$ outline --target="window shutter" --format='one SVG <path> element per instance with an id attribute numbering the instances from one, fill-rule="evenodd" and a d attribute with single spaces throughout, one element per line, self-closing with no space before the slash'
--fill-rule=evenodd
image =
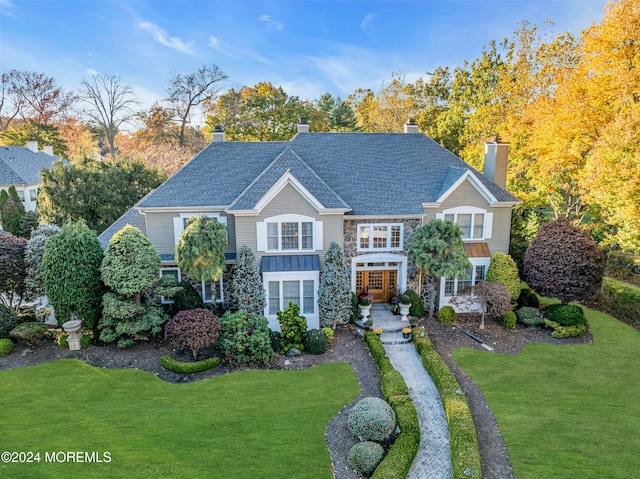
<path id="1" fill-rule="evenodd" d="M 266 222 L 256 222 L 256 230 L 257 234 L 256 241 L 256 247 L 257 251 L 266 251 Z"/>
<path id="2" fill-rule="evenodd" d="M 488 212 L 484 214 L 484 239 L 491 239 L 492 237 L 492 229 L 493 217 L 493 213 Z"/>
<path id="3" fill-rule="evenodd" d="M 314 250 L 318 251 L 323 249 L 323 221 L 315 221 L 313 226 L 314 228 Z"/>
<path id="4" fill-rule="evenodd" d="M 174 239 L 174 243 L 177 244 L 178 241 L 181 233 L 184 231 L 184 225 L 183 218 L 181 217 L 174 217 L 173 220 Z"/>
<path id="5" fill-rule="evenodd" d="M 443 213 L 436 213 L 435 218 L 435 219 L 444 221 L 445 217 L 445 214 Z"/>

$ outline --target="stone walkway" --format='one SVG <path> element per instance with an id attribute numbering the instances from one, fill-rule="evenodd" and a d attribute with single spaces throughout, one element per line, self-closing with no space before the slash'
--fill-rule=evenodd
<path id="1" fill-rule="evenodd" d="M 400 320 L 400 316 L 395 316 L 383 305 L 375 305 L 371 311 L 371 317 L 374 327 L 380 327 L 384 330 L 381 338 L 388 356 L 394 368 L 401 373 L 408 387 L 411 398 L 418 415 L 421 437 L 419 450 L 408 474 L 406 479 L 450 479 L 452 475 L 451 455 L 448 426 L 439 393 L 430 376 L 424 368 L 420 357 L 411 343 L 407 343 L 402 340 L 401 327 L 408 325 Z"/>

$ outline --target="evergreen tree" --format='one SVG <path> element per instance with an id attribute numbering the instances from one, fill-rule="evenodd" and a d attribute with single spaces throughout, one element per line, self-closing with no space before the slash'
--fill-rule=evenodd
<path id="1" fill-rule="evenodd" d="M 25 282 L 26 272 L 24 260 L 26 244 L 26 240 L 3 232 L 0 236 L 0 300 L 4 306 L 18 313 L 25 297 Z"/>
<path id="2" fill-rule="evenodd" d="M 162 325 L 169 319 L 160 306 L 149 301 L 142 303 L 143 293 L 151 293 L 160 280 L 159 271 L 161 264 L 160 257 L 151 242 L 135 227 L 127 225 L 113 236 L 105 252 L 100 270 L 102 280 L 112 291 L 103 296 L 103 315 L 98 325 L 101 340 L 105 342 L 117 342 L 117 347 L 127 347 L 132 345 L 136 339 L 145 339 L 160 332 Z M 170 291 L 164 289 L 160 294 L 170 297 L 176 288 L 170 288 Z"/>
<path id="3" fill-rule="evenodd" d="M 43 224 L 34 230 L 27 244 L 25 252 L 25 263 L 27 276 L 25 280 L 28 296 L 33 299 L 44 296 L 45 292 L 42 274 L 42 260 L 44 253 L 46 241 L 52 236 L 60 232 L 60 227 L 55 225 Z"/>
<path id="4" fill-rule="evenodd" d="M 100 312 L 100 306 L 103 290 L 103 286 L 100 277 L 100 265 L 102 261 L 103 251 L 95 231 L 88 228 L 85 221 L 81 220 L 75 223 L 69 222 L 64 225 L 59 233 L 46 240 L 42 263 L 42 275 L 46 294 L 53 307 L 59 325 L 69 320 L 73 314 L 83 321 L 86 327 L 92 329 L 95 325 Z"/>
<path id="5" fill-rule="evenodd" d="M 22 230 L 22 221 L 26 214 L 25 208 L 17 193 L 15 186 L 11 185 L 8 190 L 2 190 L 0 193 L 0 221 L 4 230 L 9 232 L 15 236 L 24 236 Z"/>
<path id="6" fill-rule="evenodd" d="M 243 310 L 256 315 L 262 315 L 266 306 L 266 296 L 259 270 L 255 257 L 251 249 L 247 245 L 242 245 L 237 256 L 232 283 L 234 293 L 234 297 L 239 310 Z"/>
<path id="7" fill-rule="evenodd" d="M 491 259 L 490 264 L 487 270 L 485 279 L 488 281 L 495 281 L 505 285 L 508 289 L 512 300 L 516 301 L 520 294 L 520 280 L 516 263 L 511 256 L 501 252 L 496 252 Z"/>
<path id="8" fill-rule="evenodd" d="M 349 275 L 346 267 L 342 250 L 338 244 L 332 241 L 325 256 L 324 268 L 320 282 L 318 294 L 318 302 L 320 322 L 321 327 L 327 327 L 331 326 L 334 330 L 337 324 L 344 324 L 349 322 L 352 308 L 351 301 L 351 292 Z"/>
<path id="9" fill-rule="evenodd" d="M 441 277 L 465 277 L 472 266 L 464 252 L 464 244 L 461 238 L 462 232 L 459 227 L 452 222 L 433 219 L 426 224 L 417 228 L 413 235 L 409 252 L 414 264 L 422 269 L 425 274 L 432 276 L 429 310 L 429 318 L 433 318 L 436 280 Z"/>

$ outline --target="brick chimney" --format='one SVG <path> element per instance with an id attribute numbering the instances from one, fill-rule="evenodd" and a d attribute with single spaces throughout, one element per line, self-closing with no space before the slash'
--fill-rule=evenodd
<path id="1" fill-rule="evenodd" d="M 27 141 L 26 148 L 35 153 L 39 152 L 38 151 L 38 141 Z"/>
<path id="2" fill-rule="evenodd" d="M 484 175 L 502 188 L 506 188 L 507 169 L 508 157 L 509 143 L 501 141 L 499 137 L 495 136 L 491 141 L 484 143 Z"/>
<path id="3" fill-rule="evenodd" d="M 414 119 L 409 119 L 407 124 L 404 125 L 404 133 L 418 133 L 418 126 L 415 121 Z"/>
<path id="4" fill-rule="evenodd" d="M 54 156 L 53 149 L 52 145 L 45 145 L 43 151 L 45 153 L 50 156 Z"/>
<path id="5" fill-rule="evenodd" d="M 298 128 L 298 133 L 309 133 L 309 124 L 307 123 L 307 119 L 303 117 L 301 117 L 299 121 Z"/>
<path id="6" fill-rule="evenodd" d="M 224 142 L 224 133 L 223 129 L 219 126 L 216 126 L 213 132 L 212 137 L 212 142 Z"/>

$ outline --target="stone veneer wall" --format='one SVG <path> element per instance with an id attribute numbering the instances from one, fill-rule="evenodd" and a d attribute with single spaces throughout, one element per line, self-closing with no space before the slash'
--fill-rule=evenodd
<path id="1" fill-rule="evenodd" d="M 356 220 L 345 218 L 344 223 L 343 249 L 347 268 L 351 276 L 351 259 L 362 254 L 372 253 L 372 251 L 360 253 L 357 251 L 358 241 L 358 224 L 399 223 L 403 223 L 403 246 L 402 251 L 375 251 L 382 253 L 388 253 L 401 254 L 407 256 L 413 233 L 423 223 L 421 218 L 399 220 L 390 218 L 373 220 L 366 219 Z M 420 278 L 419 270 L 409 259 L 407 269 L 407 289 L 420 290 L 419 286 Z M 428 295 L 428 288 L 422 287 L 422 296 Z M 428 284 L 428 280 L 423 279 L 423 284 Z"/>

